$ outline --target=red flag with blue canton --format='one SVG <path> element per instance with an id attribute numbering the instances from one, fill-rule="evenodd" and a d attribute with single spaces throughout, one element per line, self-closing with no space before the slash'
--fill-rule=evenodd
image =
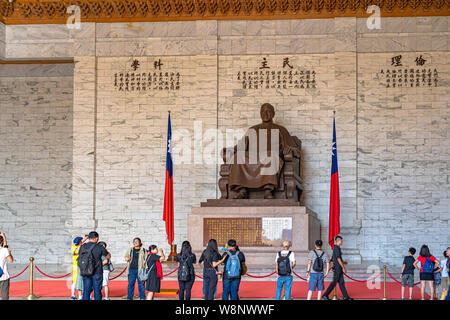
<path id="1" fill-rule="evenodd" d="M 173 197 L 173 165 L 171 153 L 172 153 L 171 127 L 170 114 L 169 112 L 168 121 L 167 146 L 166 165 L 166 172 L 165 189 L 164 200 L 163 219 L 165 222 L 166 232 L 169 245 L 171 245 L 173 241 L 174 237 L 174 220 Z"/>
<path id="2" fill-rule="evenodd" d="M 339 186 L 338 169 L 337 150 L 336 137 L 335 122 L 335 118 L 333 118 L 333 132 L 332 155 L 331 177 L 330 194 L 329 222 L 329 231 L 328 242 L 330 246 L 334 249 L 334 238 L 339 234 L 340 230 L 340 213 Z"/>

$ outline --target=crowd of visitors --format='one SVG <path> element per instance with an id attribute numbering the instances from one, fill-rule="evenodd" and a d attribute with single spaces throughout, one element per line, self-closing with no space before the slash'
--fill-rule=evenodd
<path id="1" fill-rule="evenodd" d="M 222 295 L 222 300 L 238 300 L 241 278 L 246 272 L 245 256 L 234 239 L 230 239 L 220 255 L 216 239 L 210 239 L 200 257 L 198 263 L 203 269 L 203 294 L 205 300 L 213 300 L 216 294 L 218 281 L 222 279 L 223 286 Z M 342 256 L 341 248 L 343 241 L 342 236 L 336 236 L 331 259 L 322 249 L 323 241 L 315 240 L 315 248 L 308 255 L 306 271 L 308 286 L 307 300 L 311 300 L 313 293 L 317 291 L 317 300 L 328 300 L 331 292 L 338 284 L 345 300 L 353 300 L 349 296 L 345 286 L 344 275 L 347 271 Z M 166 258 L 162 249 L 158 249 L 156 245 L 152 245 L 147 249 L 143 248 L 141 238 L 134 238 L 132 247 L 127 250 L 125 257 L 127 264 L 128 287 L 127 299 L 132 300 L 134 295 L 135 284 L 138 283 L 139 299 L 153 300 L 155 293 L 160 293 L 161 281 L 163 276 L 161 263 Z M 404 299 L 405 286 L 409 286 L 409 298 L 412 299 L 412 291 L 414 284 L 414 270 L 418 269 L 420 273 L 422 299 L 424 299 L 424 290 L 427 283 L 430 287 L 430 299 L 434 298 L 436 290 L 440 289 L 441 299 L 448 299 L 448 274 L 450 247 L 444 252 L 444 259 L 440 263 L 431 253 L 425 244 L 421 249 L 419 257 L 415 259 L 416 250 L 411 247 L 403 263 L 400 277 L 402 281 L 402 299 Z M 296 265 L 294 252 L 290 250 L 291 245 L 290 241 L 283 241 L 281 250 L 277 254 L 275 258 L 275 268 L 277 276 L 276 300 L 281 300 L 284 287 L 284 300 L 290 300 L 293 280 L 292 272 Z M 178 268 L 179 300 L 190 300 L 192 288 L 195 281 L 195 271 L 194 266 L 197 262 L 197 258 L 193 252 L 189 241 L 184 241 L 176 258 Z M 105 249 L 97 263 L 103 266 L 103 290 L 105 294 L 104 299 L 108 299 L 108 286 L 109 272 L 113 270 L 110 260 L 110 255 L 106 250 L 106 243 L 102 242 L 101 246 Z M 333 279 L 325 291 L 324 281 L 330 270 L 333 270 Z M 76 279 L 80 273 L 74 262 L 74 289 L 79 290 Z M 74 245 L 79 249 L 86 238 L 77 237 L 74 241 Z M 90 288 L 90 281 L 86 282 L 82 276 L 84 286 Z M 72 247 L 72 251 L 75 257 L 76 250 Z M 87 293 L 83 298 L 89 298 Z M 145 291 L 149 292 L 145 298 Z M 218 270 L 222 264 L 223 268 Z"/>
<path id="2" fill-rule="evenodd" d="M 75 237 L 71 250 L 73 263 L 72 270 L 71 300 L 90 300 L 92 296 L 96 300 L 109 300 L 109 275 L 114 269 L 105 241 L 99 242 L 99 234 L 93 231 L 83 237 Z M 216 239 L 210 239 L 207 244 L 198 261 L 199 266 L 203 268 L 203 294 L 205 300 L 215 300 L 218 281 L 222 279 L 222 300 L 238 300 L 241 277 L 246 274 L 245 256 L 234 239 L 230 239 L 220 255 Z M 450 256 L 450 246 L 445 250 L 441 261 L 431 254 L 428 245 L 422 245 L 418 257 L 414 258 L 417 249 L 411 247 L 404 258 L 400 273 L 401 285 L 401 299 L 404 300 L 406 285 L 409 289 L 409 299 L 412 300 L 414 283 L 414 271 L 419 270 L 421 298 L 425 299 L 425 288 L 428 284 L 431 300 L 436 297 L 442 300 L 450 300 L 449 280 Z M 166 259 L 163 250 L 154 245 L 144 248 L 141 239 L 136 237 L 133 241 L 133 246 L 126 250 L 125 257 L 128 282 L 127 299 L 133 300 L 136 282 L 138 286 L 139 300 L 153 300 L 156 293 L 160 293 L 163 274 L 161 262 Z M 331 292 L 338 284 L 345 300 L 351 300 L 345 286 L 344 275 L 347 271 L 342 256 L 341 248 L 343 241 L 342 236 L 336 236 L 331 259 L 322 249 L 323 242 L 316 239 L 314 249 L 309 254 L 307 259 L 306 274 L 308 282 L 307 300 L 311 300 L 313 293 L 317 291 L 317 300 L 328 300 Z M 284 300 L 290 300 L 293 280 L 292 274 L 296 264 L 294 252 L 290 250 L 291 246 L 290 241 L 283 241 L 281 250 L 275 256 L 275 268 L 277 276 L 276 300 L 281 300 L 284 287 Z M 194 265 L 198 262 L 189 241 L 184 241 L 176 258 L 178 265 L 179 300 L 190 300 L 195 277 Z M 9 300 L 10 275 L 6 264 L 14 261 L 11 251 L 7 244 L 6 235 L 0 231 L 0 289 L 2 300 Z M 325 291 L 324 281 L 330 270 L 333 270 L 333 279 Z M 222 271 L 218 268 L 222 265 Z"/>

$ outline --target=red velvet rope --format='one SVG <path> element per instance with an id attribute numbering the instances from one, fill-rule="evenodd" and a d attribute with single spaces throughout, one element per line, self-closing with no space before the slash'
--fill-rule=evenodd
<path id="1" fill-rule="evenodd" d="M 14 276 L 10 277 L 10 279 L 13 279 L 19 276 L 25 272 L 28 268 L 29 266 L 28 265 L 24 268 L 26 269 L 21 270 L 23 271 L 18 274 Z"/>
<path id="2" fill-rule="evenodd" d="M 110 279 L 110 280 L 114 280 L 119 277 L 126 271 L 127 267 L 125 267 L 123 271 L 118 275 Z"/>
<path id="3" fill-rule="evenodd" d="M 274 271 L 274 272 L 268 275 L 262 276 L 254 276 L 250 274 L 247 273 L 246 275 L 252 278 L 263 278 L 268 277 L 276 273 L 276 271 Z"/>
<path id="4" fill-rule="evenodd" d="M 293 274 L 297 276 L 299 278 L 305 281 L 309 281 L 308 280 L 300 276 L 296 273 L 293 271 Z M 328 270 L 327 274 L 326 275 L 326 276 L 324 276 L 325 279 L 326 277 L 327 276 L 328 276 L 329 272 L 332 268 L 330 267 Z"/>
<path id="5" fill-rule="evenodd" d="M 114 280 L 121 276 L 126 270 L 127 268 L 126 266 L 123 271 L 118 275 L 110 279 L 110 280 Z M 169 276 L 170 275 L 179 269 L 179 267 L 176 268 L 176 269 L 171 272 L 167 274 L 163 275 L 163 277 Z"/>
<path id="6" fill-rule="evenodd" d="M 72 272 L 69 273 L 65 275 L 57 277 L 48 275 L 44 273 L 35 265 L 35 268 L 43 275 L 50 278 L 57 279 L 63 278 L 68 276 L 72 274 Z"/>
<path id="7" fill-rule="evenodd" d="M 307 281 L 307 279 L 303 278 L 293 271 L 293 274 L 299 278 L 305 281 Z"/>
<path id="8" fill-rule="evenodd" d="M 387 273 L 391 278 L 393 280 L 399 284 L 401 284 L 401 282 L 397 280 L 388 272 Z M 420 281 L 416 283 L 414 283 L 414 286 L 418 286 L 416 285 L 420 284 Z"/>
<path id="9" fill-rule="evenodd" d="M 379 274 L 374 277 L 370 279 L 364 280 L 358 280 L 353 278 L 349 276 L 345 273 L 344 274 L 346 277 L 354 281 L 359 282 L 366 282 L 374 280 L 382 274 L 384 272 L 380 272 Z"/>
<path id="10" fill-rule="evenodd" d="M 169 273 L 165 275 L 162 276 L 164 277 L 168 276 L 173 273 L 179 269 L 179 267 L 176 268 L 176 269 Z"/>
<path id="11" fill-rule="evenodd" d="M 73 273 L 71 272 L 65 275 L 56 277 L 57 276 L 52 276 L 48 275 L 43 272 L 35 265 L 35 268 L 43 275 L 50 278 L 57 279 L 63 278 L 68 276 Z M 365 282 L 374 280 L 380 276 L 383 272 L 380 272 L 380 273 L 372 278 L 365 280 L 358 280 L 351 277 L 344 273 L 345 276 L 350 279 L 357 282 Z M 247 273 L 246 275 L 252 278 L 264 278 L 269 277 L 276 273 L 276 270 L 272 273 L 264 276 L 258 276 L 252 275 Z M 16 278 L 22 274 L 27 270 L 29 266 L 26 266 L 20 273 L 14 276 L 10 277 L 10 279 Z M 114 280 L 121 276 L 126 270 L 127 268 L 126 266 L 121 273 L 114 277 L 109 280 Z M 391 279 L 395 281 L 396 283 L 401 284 L 401 282 L 396 279 L 388 272 L 387 273 Z M 170 272 L 170 273 L 163 275 L 163 277 L 169 276 L 175 272 L 180 268 L 178 266 L 177 268 Z M 296 273 L 293 270 L 293 274 L 299 278 L 305 281 L 309 281 L 308 280 L 300 276 Z M 199 276 L 196 274 L 194 274 L 196 278 L 203 279 L 203 277 Z M 420 282 L 414 283 L 414 286 L 416 286 L 421 283 Z M 332 270 L 330 268 L 328 271 Z"/>

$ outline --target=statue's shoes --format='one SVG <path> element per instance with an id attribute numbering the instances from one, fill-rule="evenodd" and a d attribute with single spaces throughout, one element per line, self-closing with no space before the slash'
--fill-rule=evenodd
<path id="1" fill-rule="evenodd" d="M 272 199 L 274 198 L 272 192 L 268 190 L 266 190 L 264 194 L 264 199 Z"/>
<path id="2" fill-rule="evenodd" d="M 240 191 L 236 193 L 231 197 L 234 199 L 244 199 L 248 196 L 247 195 L 245 191 Z"/>

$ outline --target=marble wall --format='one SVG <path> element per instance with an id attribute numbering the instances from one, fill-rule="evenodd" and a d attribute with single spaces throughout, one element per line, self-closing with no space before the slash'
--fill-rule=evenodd
<path id="1" fill-rule="evenodd" d="M 382 252 L 386 259 L 398 259 L 398 255 L 407 251 L 409 244 L 419 249 L 422 244 L 428 244 L 434 253 L 440 257 L 450 241 L 450 190 L 449 177 L 450 167 L 449 154 L 450 150 L 449 91 L 450 52 L 434 52 L 414 53 L 397 52 L 395 53 L 358 53 L 358 124 L 357 128 L 358 146 L 358 178 L 357 185 L 358 217 L 362 223 L 360 238 L 361 256 L 375 256 Z M 397 71 L 397 87 L 379 85 L 386 81 L 380 72 L 387 67 Z M 401 55 L 402 66 L 391 67 L 392 57 Z M 424 65 L 418 66 L 414 61 L 419 57 L 425 60 Z M 437 73 L 438 83 L 434 82 L 434 73 Z"/>
<path id="2" fill-rule="evenodd" d="M 6 28 L 4 24 L 0 22 L 0 58 L 4 57 L 5 55 L 5 49 L 6 45 L 5 44 L 5 33 Z"/>
<path id="3" fill-rule="evenodd" d="M 4 58 L 74 58 L 73 92 L 72 199 L 66 198 L 66 215 L 72 218 L 65 221 L 61 234 L 68 248 L 72 236 L 97 229 L 116 257 L 121 257 L 133 237 L 141 236 L 146 245 L 156 243 L 167 249 L 162 219 L 167 111 L 172 110 L 172 129 L 189 133 L 192 146 L 212 146 L 211 142 L 194 137 L 194 128 L 201 120 L 203 133 L 208 129 L 244 129 L 260 121 L 258 112 L 261 102 L 271 102 L 277 110 L 275 119 L 303 141 L 304 203 L 317 213 L 322 225 L 322 238 L 327 239 L 330 167 L 330 151 L 333 109 L 336 113 L 341 198 L 341 230 L 345 239 L 344 252 L 348 261 L 376 260 L 398 264 L 409 247 L 427 243 L 436 254 L 448 246 L 450 230 L 448 162 L 448 105 L 449 17 L 413 17 L 409 18 L 382 18 L 380 29 L 368 29 L 365 19 L 348 18 L 299 20 L 243 21 L 206 21 L 139 23 L 83 23 L 81 30 L 69 30 L 65 25 L 11 25 L 4 28 Z M 193 164 L 175 162 L 175 241 L 179 243 L 186 238 L 186 217 L 192 207 L 209 198 L 217 197 L 218 163 L 206 164 L 192 155 Z M 283 58 L 289 58 L 296 71 L 314 69 L 317 73 L 317 89 L 294 88 L 244 89 L 236 79 L 238 71 L 258 68 L 262 58 L 281 69 Z M 141 70 L 150 70 L 155 60 L 162 59 L 167 68 L 179 71 L 182 77 L 181 91 L 119 93 L 114 86 L 114 73 L 129 71 L 133 59 L 139 60 Z M 439 87 L 385 88 L 378 77 L 381 69 L 393 68 L 391 58 L 400 55 L 410 65 L 420 55 L 439 70 Z M 175 152 L 182 140 L 174 137 Z M 0 25 L 0 50 L 2 42 L 2 29 Z M 13 229 L 8 229 L 15 242 Z"/>
<path id="4" fill-rule="evenodd" d="M 40 263 L 62 263 L 65 259 L 64 255 L 67 250 L 67 241 L 71 236 L 64 224 L 71 218 L 72 166 L 72 133 L 73 64 L 61 64 L 59 65 L 0 65 L 0 144 L 1 148 L 0 161 L 0 229 L 6 232 L 9 245 L 14 249 L 14 256 L 21 263 L 25 263 L 30 256 L 38 257 Z"/>
<path id="5" fill-rule="evenodd" d="M 98 57 L 97 62 L 98 80 L 97 113 L 97 131 L 96 148 L 97 152 L 96 179 L 96 218 L 99 230 L 105 230 L 104 238 L 116 252 L 122 252 L 124 244 L 128 244 L 137 234 L 146 245 L 155 244 L 167 247 L 165 225 L 162 220 L 164 193 L 168 111 L 170 111 L 172 130 L 174 141 L 174 182 L 175 242 L 179 244 L 187 238 L 187 216 L 192 206 L 196 206 L 207 198 L 216 198 L 216 162 L 210 164 L 200 161 L 194 165 L 194 151 L 190 163 L 181 163 L 177 159 L 179 145 L 182 141 L 176 133 L 182 130 L 190 133 L 190 144 L 199 143 L 202 147 L 207 145 L 208 141 L 194 141 L 194 123 L 201 123 L 203 130 L 215 129 L 217 120 L 216 94 L 217 90 L 217 57 L 210 55 L 197 55 L 193 56 L 171 56 L 162 58 L 162 71 L 181 72 L 180 90 L 158 90 L 154 93 L 131 91 L 125 93 L 114 88 L 114 74 L 120 72 L 128 73 L 133 59 L 126 57 Z M 155 58 L 158 62 L 159 57 L 133 57 L 139 60 L 139 72 L 153 72 Z"/>

